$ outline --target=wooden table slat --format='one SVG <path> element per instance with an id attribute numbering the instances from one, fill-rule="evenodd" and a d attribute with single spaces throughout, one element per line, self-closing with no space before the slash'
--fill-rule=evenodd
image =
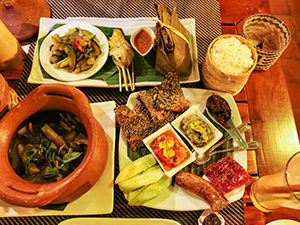
<path id="1" fill-rule="evenodd" d="M 269 0 L 253 0 L 249 1 L 233 0 L 227 1 L 229 0 L 217 0 L 220 4 L 221 12 L 221 23 L 224 24 L 235 24 L 235 25 L 242 19 L 248 15 L 254 14 L 257 13 L 270 12 L 270 9 Z"/>
<path id="2" fill-rule="evenodd" d="M 261 142 L 262 147 L 257 152 L 258 168 L 260 176 L 277 172 L 283 169 L 289 157 L 296 152 L 299 151 L 299 145 L 297 133 L 290 101 L 286 85 L 285 76 L 282 69 L 281 61 L 280 60 L 267 71 L 257 71 L 252 74 L 247 84 L 247 90 L 249 109 L 251 116 L 251 123 L 253 130 L 253 138 Z"/>
<path id="3" fill-rule="evenodd" d="M 237 31 L 235 26 L 229 25 L 231 26 L 225 25 L 223 25 L 222 28 L 222 34 L 237 34 Z"/>
<path id="4" fill-rule="evenodd" d="M 247 206 L 243 208 L 245 209 L 244 210 L 245 224 L 252 225 L 265 225 L 265 214 L 257 209 L 253 206 Z"/>
<path id="5" fill-rule="evenodd" d="M 247 99 L 247 95 L 245 87 L 238 93 L 238 94 L 234 96 L 234 99 L 237 101 L 245 101 L 246 103 Z"/>
<path id="6" fill-rule="evenodd" d="M 252 151 L 247 151 L 247 172 L 251 175 L 257 175 L 258 173 L 257 162 L 255 150 L 250 150 Z"/>
<path id="7" fill-rule="evenodd" d="M 250 119 L 248 107 L 248 103 L 239 103 L 238 101 L 237 105 L 238 109 L 239 110 L 242 122 L 242 123 L 246 123 L 246 124 L 250 123 Z"/>

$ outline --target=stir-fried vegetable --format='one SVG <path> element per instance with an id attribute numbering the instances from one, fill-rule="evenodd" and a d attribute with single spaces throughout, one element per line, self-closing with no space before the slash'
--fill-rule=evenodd
<path id="1" fill-rule="evenodd" d="M 86 30 L 82 30 L 79 28 L 73 28 L 75 29 L 70 29 L 68 33 L 61 37 L 57 34 L 51 36 L 54 43 L 50 48 L 51 54 L 49 59 L 50 63 L 54 65 L 54 67 L 58 69 L 60 68 L 65 69 L 69 72 L 78 73 L 89 69 L 95 64 L 97 57 L 101 54 L 101 50 L 98 43 L 99 42 L 93 34 Z"/>
<path id="2" fill-rule="evenodd" d="M 70 113 L 55 111 L 44 112 L 37 115 L 25 122 L 17 132 L 13 140 L 9 155 L 11 164 L 16 173 L 25 179 L 37 183 L 47 183 L 57 181 L 68 175 L 70 173 L 79 165 L 82 160 L 87 148 L 87 137 L 85 129 L 79 118 L 76 117 Z"/>

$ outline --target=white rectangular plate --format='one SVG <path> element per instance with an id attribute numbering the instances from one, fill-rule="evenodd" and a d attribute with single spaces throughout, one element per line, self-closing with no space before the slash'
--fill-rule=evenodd
<path id="1" fill-rule="evenodd" d="M 58 215 L 72 215 L 95 214 L 107 214 L 113 212 L 114 188 L 114 166 L 115 132 L 115 115 L 113 110 L 117 104 L 113 101 L 109 102 L 97 103 L 90 104 L 94 115 L 105 131 L 109 149 L 108 156 L 107 164 L 104 171 L 102 175 L 96 184 L 87 192 L 79 198 L 72 202 L 68 204 L 66 208 L 62 211 L 54 210 L 46 210 L 38 208 L 28 208 L 11 205 L 0 200 L 0 217 L 17 216 Z"/>
<path id="2" fill-rule="evenodd" d="M 144 218 L 140 219 L 122 218 L 76 218 L 72 219 L 68 219 L 58 224 L 61 225 L 75 225 L 73 224 L 80 225 L 129 225 L 180 225 L 179 223 L 173 220 L 168 219 L 164 219 Z"/>
<path id="3" fill-rule="evenodd" d="M 182 211 L 200 210 L 210 208 L 207 202 L 204 201 L 204 200 L 192 193 L 184 190 L 176 185 L 175 186 L 171 186 L 164 192 L 157 197 L 145 203 L 144 206 L 152 208 L 167 210 Z M 202 112 L 204 111 L 206 102 L 208 97 L 213 93 L 217 94 L 224 98 L 229 104 L 232 111 L 232 119 L 234 124 L 237 125 L 241 124 L 241 120 L 239 112 L 233 97 L 229 94 L 208 90 L 192 88 L 183 88 L 184 95 L 189 105 L 200 104 L 200 108 Z M 119 143 L 119 164 L 120 170 L 132 161 L 127 157 L 127 144 L 126 140 L 124 136 L 121 131 Z M 239 199 L 243 196 L 245 187 L 244 185 L 225 195 L 225 196 L 231 203 Z M 247 158 L 246 151 L 240 151 L 235 153 L 234 151 L 233 158 L 246 169 L 247 165 Z M 128 107 L 132 109 L 135 105 L 137 100 L 138 92 L 130 94 L 127 104 Z"/>
<path id="4" fill-rule="evenodd" d="M 62 20 L 59 19 L 41 18 L 40 23 L 39 30 L 38 39 L 46 35 L 52 26 L 58 23 L 67 23 L 79 21 L 88 23 L 96 26 L 117 27 L 123 29 L 125 35 L 130 35 L 138 28 L 142 26 L 147 27 L 154 29 L 157 18 L 83 18 L 69 18 Z M 32 68 L 30 74 L 28 78 L 28 83 L 40 84 L 53 83 L 66 83 L 69 85 L 80 87 L 118 87 L 118 85 L 108 85 L 104 80 L 88 79 L 71 82 L 67 82 L 59 81 L 55 79 L 47 79 L 43 77 L 41 67 L 39 60 L 39 52 L 36 44 L 33 60 Z M 191 49 L 191 55 L 193 63 L 192 70 L 190 76 L 181 81 L 181 83 L 191 83 L 196 82 L 200 80 L 197 58 L 197 48 L 195 34 L 195 19 L 183 19 L 181 21 L 190 33 L 189 38 Z M 136 84 L 136 86 L 152 86 L 157 85 L 161 82 L 141 82 Z"/>

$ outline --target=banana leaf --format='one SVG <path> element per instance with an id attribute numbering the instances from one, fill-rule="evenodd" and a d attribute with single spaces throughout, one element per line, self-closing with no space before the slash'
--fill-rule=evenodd
<path id="1" fill-rule="evenodd" d="M 135 83 L 146 82 L 158 82 L 162 81 L 163 77 L 157 74 L 155 70 L 155 53 L 153 49 L 144 57 L 135 52 L 134 63 Z M 104 66 L 98 72 L 88 79 L 95 80 L 103 80 L 109 85 L 119 85 L 119 79 L 118 70 L 110 56 Z M 48 35 L 53 31 L 58 28 L 66 24 L 56 24 L 50 28 L 49 32 L 45 36 L 40 38 L 37 43 L 37 47 L 39 48 L 46 37 Z M 111 37 L 114 27 L 95 26 L 99 29 L 105 34 L 107 38 Z M 44 79 L 54 79 L 44 70 L 41 66 L 42 75 Z M 130 40 L 130 36 L 124 36 L 128 42 Z"/>

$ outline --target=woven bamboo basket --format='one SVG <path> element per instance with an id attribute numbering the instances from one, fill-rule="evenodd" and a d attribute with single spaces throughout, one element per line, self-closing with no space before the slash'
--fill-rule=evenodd
<path id="1" fill-rule="evenodd" d="M 234 95 L 238 94 L 242 89 L 247 82 L 250 75 L 254 69 L 256 65 L 257 59 L 257 53 L 254 47 L 244 38 L 238 35 L 222 35 L 217 38 L 209 45 L 205 60 L 202 67 L 202 80 L 205 87 L 209 89 L 225 92 Z M 218 69 L 213 63 L 211 59 L 211 49 L 215 42 L 222 38 L 229 38 L 234 37 L 244 44 L 248 46 L 252 53 L 253 62 L 254 62 L 250 69 L 246 72 L 238 75 L 230 74 L 225 73 Z"/>
<path id="2" fill-rule="evenodd" d="M 272 15 L 264 14 L 256 14 L 249 17 L 245 22 L 241 31 L 241 35 L 248 40 L 254 40 L 258 42 L 263 44 L 262 48 L 255 46 L 258 54 L 258 61 L 255 70 L 268 70 L 277 60 L 289 44 L 291 39 L 291 35 L 289 30 L 287 26 L 283 21 L 276 17 Z"/>

